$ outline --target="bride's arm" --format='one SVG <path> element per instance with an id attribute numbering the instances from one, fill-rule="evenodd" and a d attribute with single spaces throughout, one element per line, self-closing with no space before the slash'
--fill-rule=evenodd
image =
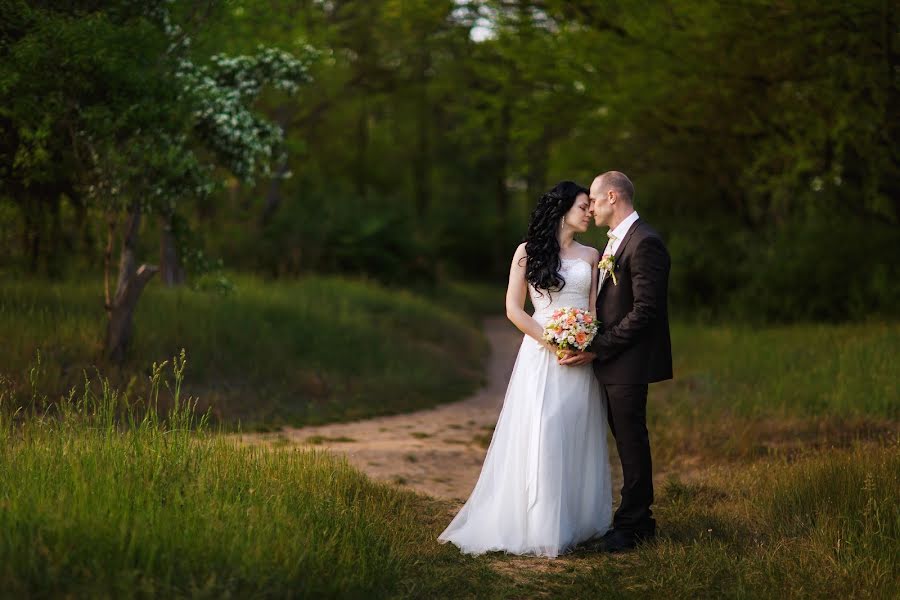
<path id="1" fill-rule="evenodd" d="M 509 320 L 522 332 L 549 348 L 548 344 L 542 339 L 543 329 L 524 309 L 527 292 L 526 267 L 526 259 L 525 244 L 523 243 L 517 248 L 511 264 L 508 287 L 506 295 L 506 313 Z"/>
<path id="2" fill-rule="evenodd" d="M 596 303 L 598 291 L 599 273 L 598 265 L 600 260 L 600 254 L 598 250 L 594 248 L 590 248 L 590 259 L 592 263 L 592 275 L 589 299 L 589 312 L 596 318 L 597 316 Z"/>

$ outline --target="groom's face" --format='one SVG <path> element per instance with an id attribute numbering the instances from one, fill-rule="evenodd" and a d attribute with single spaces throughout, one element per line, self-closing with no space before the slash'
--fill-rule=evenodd
<path id="1" fill-rule="evenodd" d="M 591 209 L 593 214 L 595 225 L 599 227 L 604 226 L 609 226 L 610 220 L 613 214 L 613 205 L 610 197 L 609 191 L 605 189 L 595 181 L 590 190 Z"/>

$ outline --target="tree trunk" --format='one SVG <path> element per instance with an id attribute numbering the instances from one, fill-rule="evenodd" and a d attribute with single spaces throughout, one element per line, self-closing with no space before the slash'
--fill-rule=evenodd
<path id="1" fill-rule="evenodd" d="M 528 149 L 528 169 L 526 179 L 526 194 L 529 202 L 535 202 L 545 192 L 548 157 L 549 136 L 545 130 L 543 135 L 537 140 L 532 143 Z"/>
<path id="2" fill-rule="evenodd" d="M 369 117 L 367 100 L 363 94 L 360 104 L 360 111 L 358 115 L 357 129 L 355 169 L 354 178 L 356 191 L 358 198 L 364 198 L 368 179 L 366 171 L 367 167 L 367 149 L 369 141 L 369 127 L 368 123 Z M 366 94 L 365 89 L 361 93 Z"/>
<path id="3" fill-rule="evenodd" d="M 263 210 L 261 221 L 263 225 L 267 225 L 283 202 L 282 183 L 289 169 L 287 156 L 278 166 L 275 176 L 270 180 Z M 287 139 L 288 134 L 293 117 L 293 104 L 284 103 L 277 108 L 276 113 L 276 120 L 283 132 L 284 138 Z"/>
<path id="4" fill-rule="evenodd" d="M 38 273 L 40 252 L 41 228 L 41 219 L 40 208 L 36 199 L 32 198 L 25 198 L 22 205 L 24 221 L 23 220 L 22 241 L 23 253 L 27 260 L 28 268 L 30 274 L 35 275 Z"/>
<path id="5" fill-rule="evenodd" d="M 495 182 L 495 194 L 498 214 L 502 222 L 507 218 L 509 207 L 509 193 L 507 185 L 507 173 L 510 161 L 509 156 L 509 150 L 511 123 L 511 103 L 509 99 L 505 99 L 500 113 L 497 133 L 495 140 L 496 173 Z"/>
<path id="6" fill-rule="evenodd" d="M 119 274 L 116 292 L 112 302 L 107 302 L 106 310 L 109 317 L 105 343 L 105 355 L 109 359 L 120 364 L 124 359 L 131 337 L 133 313 L 141 293 L 148 282 L 157 271 L 158 267 L 146 264 L 136 267 L 136 250 L 141 218 L 139 202 L 134 202 L 131 206 L 120 254 Z M 108 271 L 110 261 L 106 260 L 106 266 Z M 108 245 L 108 251 L 112 249 Z"/>
<path id="7" fill-rule="evenodd" d="M 417 216 L 421 226 L 431 204 L 431 174 L 429 130 L 430 122 L 430 107 L 428 95 L 428 70 L 430 66 L 430 57 L 427 51 L 423 50 L 417 58 L 417 80 L 418 87 L 416 100 L 417 132 L 416 151 L 412 161 L 415 203 Z M 421 42 L 423 49 L 425 42 L 424 38 Z"/>
<path id="8" fill-rule="evenodd" d="M 180 263 L 174 230 L 173 215 L 162 215 L 159 220 L 160 222 L 160 275 L 164 284 L 168 287 L 172 287 L 183 284 L 185 278 L 183 266 Z"/>
<path id="9" fill-rule="evenodd" d="M 80 246 L 73 251 L 88 257 L 91 264 L 95 256 L 95 242 L 89 219 L 87 206 L 84 200 L 78 193 L 72 192 L 70 197 L 75 213 L 75 227 L 78 231 L 78 242 L 73 242 L 73 246 Z"/>
<path id="10" fill-rule="evenodd" d="M 51 193 L 46 197 L 50 215 L 49 231 L 46 258 L 46 271 L 49 277 L 54 278 L 59 278 L 63 271 L 62 265 L 60 263 L 62 259 L 61 247 L 63 235 L 63 231 L 61 219 L 61 193 L 57 191 Z"/>
<path id="11" fill-rule="evenodd" d="M 493 264 L 498 265 L 503 264 L 509 259 L 506 235 L 508 228 L 508 217 L 510 201 L 510 196 L 507 179 L 510 162 L 509 148 L 511 124 L 511 101 L 506 98 L 499 114 L 494 145 L 494 191 L 496 202 L 496 234 L 493 238 Z"/>

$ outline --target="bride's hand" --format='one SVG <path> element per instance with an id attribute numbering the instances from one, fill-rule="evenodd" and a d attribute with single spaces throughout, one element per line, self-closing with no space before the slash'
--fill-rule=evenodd
<path id="1" fill-rule="evenodd" d="M 570 349 L 558 349 L 554 347 L 553 350 L 556 355 L 558 360 L 562 360 L 567 358 L 571 356 L 576 352 Z"/>
<path id="2" fill-rule="evenodd" d="M 556 355 L 559 350 L 556 346 L 545 340 L 539 342 L 541 346 L 542 346 L 548 351 L 555 355 Z"/>
<path id="3" fill-rule="evenodd" d="M 580 366 L 590 364 L 596 357 L 595 353 L 587 351 L 579 351 L 577 352 L 570 352 L 564 357 L 559 360 L 558 363 L 565 366 Z"/>

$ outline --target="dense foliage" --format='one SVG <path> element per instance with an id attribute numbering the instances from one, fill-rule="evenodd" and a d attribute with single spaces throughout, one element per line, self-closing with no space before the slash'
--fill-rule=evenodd
<path id="1" fill-rule="evenodd" d="M 196 126 L 196 116 L 169 110 L 178 82 L 152 76 L 169 60 L 191 60 L 197 75 L 221 83 L 234 63 L 215 57 L 254 55 L 259 44 L 281 49 L 261 56 L 255 68 L 271 74 L 282 51 L 303 58 L 313 46 L 321 59 L 302 63 L 312 81 L 288 94 L 247 85 L 272 123 L 268 128 L 216 104 L 195 133 L 216 131 L 219 143 L 205 144 L 235 176 L 227 189 L 193 198 L 183 217 L 199 246 L 234 267 L 281 276 L 317 271 L 363 274 L 390 282 L 431 281 L 447 274 L 500 279 L 539 195 L 562 178 L 585 184 L 600 170 L 621 169 L 637 184 L 637 208 L 666 235 L 673 256 L 672 301 L 678 311 L 775 319 L 844 319 L 895 311 L 900 304 L 900 273 L 892 255 L 900 239 L 900 172 L 898 156 L 898 13 L 896 4 L 877 0 L 807 2 L 758 0 L 627 3 L 596 0 L 493 0 L 409 2 L 394 0 L 163 2 L 194 42 L 183 54 L 167 52 L 171 40 L 147 17 L 129 20 L 127 29 L 112 26 L 143 2 L 71 2 L 82 9 L 36 26 L 25 16 L 53 10 L 2 0 L 0 27 L 0 236 L 2 265 L 62 275 L 100 262 L 99 223 L 62 182 L 85 167 L 69 140 L 70 113 L 116 131 L 142 131 L 137 140 L 177 139 L 185 119 Z M 228 150 L 228 136 L 251 135 L 266 148 L 274 126 L 284 133 L 286 160 L 260 155 L 272 164 L 274 179 L 245 178 L 247 156 Z M 145 145 L 119 140 L 110 156 L 154 180 L 160 161 L 173 173 L 193 174 L 182 154 L 147 153 Z"/>

